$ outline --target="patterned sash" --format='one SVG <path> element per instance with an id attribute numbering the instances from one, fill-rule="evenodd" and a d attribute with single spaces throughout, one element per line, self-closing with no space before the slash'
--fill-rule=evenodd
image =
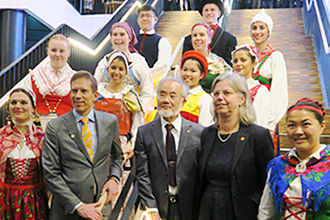
<path id="1" fill-rule="evenodd" d="M 260 75 L 260 70 L 262 66 L 265 62 L 270 56 L 272 53 L 276 51 L 276 50 L 272 48 L 268 43 L 265 48 L 260 52 L 257 54 L 258 58 L 260 61 L 258 65 L 257 71 L 252 74 L 252 77 L 257 80 L 262 84 L 264 84 L 270 91 L 271 83 L 271 78 L 268 78 L 264 76 Z"/>

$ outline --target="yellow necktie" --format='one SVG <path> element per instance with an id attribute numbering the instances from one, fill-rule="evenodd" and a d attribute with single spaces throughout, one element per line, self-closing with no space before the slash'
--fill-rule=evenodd
<path id="1" fill-rule="evenodd" d="M 92 141 L 92 137 L 91 132 L 88 126 L 88 123 L 89 119 L 85 117 L 80 120 L 84 123 L 84 124 L 82 128 L 82 134 L 81 132 L 83 142 L 85 146 L 88 153 L 90 159 L 93 164 L 93 154 Z"/>

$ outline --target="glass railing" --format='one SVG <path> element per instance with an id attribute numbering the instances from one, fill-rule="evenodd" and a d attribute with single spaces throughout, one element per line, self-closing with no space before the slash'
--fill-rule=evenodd
<path id="1" fill-rule="evenodd" d="M 329 23 L 330 15 L 330 10 L 329 6 L 330 4 L 330 0 L 304 0 L 304 4 L 303 11 L 306 34 L 313 36 L 313 42 L 315 50 L 315 54 L 317 59 L 319 73 L 322 90 L 324 99 L 324 103 L 326 108 L 330 108 L 330 45 L 330 21 Z"/>

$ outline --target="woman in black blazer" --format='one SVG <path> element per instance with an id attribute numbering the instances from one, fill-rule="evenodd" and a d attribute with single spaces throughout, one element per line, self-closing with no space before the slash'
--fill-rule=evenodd
<path id="1" fill-rule="evenodd" d="M 256 115 L 249 96 L 248 89 L 245 79 L 237 74 L 228 72 L 220 75 L 214 80 L 212 87 L 212 93 L 214 104 L 214 115 L 215 124 L 204 129 L 201 139 L 202 143 L 202 149 L 199 157 L 200 175 L 200 199 L 198 199 L 199 215 L 199 219 L 204 220 L 242 220 L 257 219 L 258 207 L 266 179 L 266 172 L 267 164 L 273 157 L 273 146 L 269 131 L 252 123 L 256 120 Z"/>

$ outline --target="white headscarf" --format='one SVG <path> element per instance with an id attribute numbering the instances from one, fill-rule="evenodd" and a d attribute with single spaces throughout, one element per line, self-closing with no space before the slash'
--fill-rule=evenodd
<path id="1" fill-rule="evenodd" d="M 266 13 L 263 8 L 262 11 L 253 17 L 251 22 L 250 27 L 251 27 L 253 23 L 260 21 L 266 24 L 269 30 L 269 39 L 271 35 L 273 30 L 273 24 L 274 26 L 272 18 L 268 15 Z"/>

